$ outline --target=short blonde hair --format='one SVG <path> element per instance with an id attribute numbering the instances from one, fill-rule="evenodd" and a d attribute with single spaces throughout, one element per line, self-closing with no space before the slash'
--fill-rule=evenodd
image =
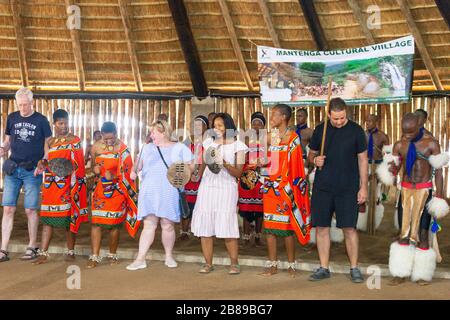
<path id="1" fill-rule="evenodd" d="M 33 95 L 32 91 L 28 88 L 26 87 L 22 87 L 17 91 L 15 95 L 15 99 L 18 100 L 19 97 L 25 96 L 27 97 L 29 102 L 32 102 L 33 100 Z"/>
<path id="2" fill-rule="evenodd" d="M 150 132 L 151 132 L 156 129 L 158 132 L 163 133 L 166 138 L 170 141 L 172 141 L 172 136 L 173 130 L 169 123 L 167 121 L 163 120 L 158 120 L 154 122 L 153 122 L 150 127 Z"/>

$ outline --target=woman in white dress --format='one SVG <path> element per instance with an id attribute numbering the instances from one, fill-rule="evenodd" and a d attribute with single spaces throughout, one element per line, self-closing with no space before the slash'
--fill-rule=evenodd
<path id="1" fill-rule="evenodd" d="M 151 137 L 153 142 L 145 145 L 139 158 L 137 166 L 138 170 L 133 170 L 131 176 L 133 180 L 138 175 L 135 173 L 141 171 L 142 175 L 140 181 L 140 185 L 138 203 L 138 220 L 143 220 L 144 227 L 140 236 L 139 247 L 139 252 L 135 261 L 126 268 L 131 271 L 146 268 L 146 256 L 149 249 L 153 242 L 158 223 L 161 225 L 162 233 L 162 242 L 165 252 L 165 265 L 170 268 L 177 268 L 177 263 L 172 256 L 172 252 L 175 241 L 175 233 L 174 224 L 180 222 L 180 216 L 179 197 L 178 190 L 172 186 L 167 178 L 167 168 L 164 162 L 169 166 L 175 162 L 191 162 L 193 157 L 192 153 L 188 147 L 181 143 L 171 141 L 172 130 L 169 124 L 163 120 L 159 120 L 151 125 Z"/>
<path id="2" fill-rule="evenodd" d="M 210 147 L 216 148 L 220 157 L 216 162 L 223 168 L 217 173 L 211 171 L 207 158 L 201 168 L 202 180 L 198 192 L 198 196 L 192 217 L 191 230 L 195 236 L 200 237 L 202 249 L 206 264 L 200 269 L 199 273 L 208 273 L 215 269 L 212 263 L 213 257 L 213 237 L 225 239 L 225 243 L 231 262 L 229 274 L 240 274 L 240 268 L 238 262 L 238 248 L 239 230 L 237 209 L 238 195 L 238 188 L 237 179 L 241 176 L 245 160 L 245 154 L 248 148 L 244 143 L 235 139 L 236 128 L 233 120 L 228 113 L 219 113 L 214 117 L 213 124 L 215 139 L 209 138 L 204 141 L 204 149 L 207 154 Z"/>

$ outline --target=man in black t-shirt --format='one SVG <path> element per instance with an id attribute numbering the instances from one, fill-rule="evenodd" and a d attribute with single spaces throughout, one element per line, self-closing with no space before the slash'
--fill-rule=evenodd
<path id="1" fill-rule="evenodd" d="M 37 212 L 39 207 L 40 189 L 42 181 L 42 174 L 37 174 L 36 168 L 38 161 L 46 157 L 48 150 L 48 141 L 52 134 L 49 122 L 43 115 L 33 110 L 33 93 L 27 88 L 20 88 L 16 94 L 16 103 L 19 110 L 8 115 L 3 145 L 0 149 L 0 157 L 6 156 L 11 149 L 10 159 L 6 160 L 3 168 L 5 174 L 2 204 L 4 208 L 2 222 L 2 238 L 0 254 L 0 262 L 9 260 L 7 248 L 12 230 L 15 213 L 20 190 L 23 186 L 24 192 L 24 206 L 28 221 L 29 239 L 28 247 L 22 259 L 27 261 L 37 257 L 37 235 L 39 219 Z"/>
<path id="2" fill-rule="evenodd" d="M 335 98 L 330 101 L 330 110 L 325 142 L 324 155 L 319 155 L 321 147 L 324 124 L 319 124 L 315 129 L 310 144 L 309 161 L 317 167 L 313 188 L 311 202 L 312 227 L 316 227 L 317 246 L 321 265 L 310 277 L 310 281 L 317 281 L 330 277 L 329 264 L 330 242 L 330 228 L 333 212 L 336 216 L 337 227 L 343 229 L 345 237 L 346 247 L 351 266 L 350 274 L 352 281 L 358 283 L 363 282 L 363 278 L 358 266 L 358 235 L 356 229 L 358 214 L 358 207 L 367 200 L 368 190 L 368 172 L 367 145 L 364 130 L 357 124 L 347 118 L 345 102 L 339 98 Z"/>

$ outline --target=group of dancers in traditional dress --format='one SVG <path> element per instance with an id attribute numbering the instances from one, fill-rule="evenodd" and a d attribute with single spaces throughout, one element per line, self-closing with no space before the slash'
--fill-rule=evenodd
<path id="1" fill-rule="evenodd" d="M 328 121 L 320 123 L 314 130 L 307 126 L 308 113 L 306 109 L 296 109 L 296 126 L 290 126 L 294 109 L 283 103 L 270 108 L 270 135 L 264 135 L 268 122 L 262 112 L 252 113 L 250 126 L 254 134 L 248 139 L 240 140 L 234 119 L 227 113 L 212 113 L 207 116 L 200 115 L 194 118 L 194 135 L 184 142 L 173 140 L 173 131 L 164 114 L 150 125 L 149 135 L 134 161 L 126 143 L 118 138 L 117 127 L 113 122 L 105 122 L 94 136 L 94 143 L 83 150 L 82 140 L 70 131 L 68 112 L 59 108 L 52 114 L 53 133 L 48 118 L 33 110 L 33 92 L 22 87 L 16 94 L 17 111 L 8 115 L 0 156 L 4 157 L 4 180 L 2 230 L 0 262 L 10 261 L 8 247 L 20 190 L 24 189 L 24 206 L 28 221 L 29 239 L 28 248 L 21 258 L 37 265 L 50 261 L 49 248 L 55 227 L 65 229 L 67 237 L 66 261 L 74 261 L 76 236 L 81 224 L 90 221 L 92 251 L 86 267 L 95 269 L 105 257 L 111 264 L 117 264 L 120 229 L 124 226 L 131 237 L 135 237 L 142 225 L 136 259 L 125 268 L 131 271 L 147 268 L 147 254 L 154 241 L 157 227 L 161 226 L 161 238 L 165 253 L 165 265 L 171 269 L 179 266 L 172 253 L 176 239 L 175 225 L 181 223 L 179 242 L 193 236 L 199 237 L 205 262 L 198 272 L 206 274 L 214 270 L 213 258 L 214 238 L 223 239 L 230 259 L 229 274 L 240 275 L 239 252 L 239 238 L 246 245 L 262 246 L 264 233 L 269 258 L 261 275 L 270 276 L 277 274 L 280 266 L 277 250 L 277 240 L 284 240 L 287 257 L 287 273 L 294 278 L 296 274 L 295 248 L 297 240 L 302 246 L 315 243 L 321 265 L 308 277 L 312 282 L 330 278 L 329 260 L 331 240 L 340 241 L 344 240 L 350 264 L 350 279 L 357 284 L 365 280 L 358 264 L 359 239 L 357 229 L 367 230 L 369 175 L 377 175 L 378 182 L 375 210 L 375 228 L 379 226 L 383 213 L 381 186 L 398 185 L 397 217 L 399 236 L 391 245 L 389 253 L 389 270 L 393 277 L 390 284 L 397 285 L 409 278 L 421 284 L 430 283 L 440 257 L 436 235 L 440 228 L 438 220 L 448 213 L 449 207 L 443 196 L 443 182 L 442 169 L 449 161 L 448 153 L 442 152 L 438 141 L 424 127 L 427 115 L 423 109 L 402 116 L 402 138 L 390 146 L 388 136 L 379 129 L 377 115 L 370 115 L 366 122 L 366 130 L 349 118 L 346 103 L 338 97 L 330 100 Z M 107 231 L 109 235 L 109 253 L 103 258 L 100 254 L 102 234 Z M 39 220 L 42 224 L 42 237 L 39 247 L 37 241 Z M 240 233 L 238 213 L 242 217 L 243 227 Z"/>

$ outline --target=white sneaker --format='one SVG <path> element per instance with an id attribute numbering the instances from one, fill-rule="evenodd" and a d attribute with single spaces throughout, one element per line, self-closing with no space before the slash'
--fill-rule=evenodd
<path id="1" fill-rule="evenodd" d="M 132 271 L 133 271 L 141 269 L 147 268 L 147 265 L 145 261 L 141 262 L 139 261 L 134 261 L 134 262 L 127 266 L 126 269 Z"/>
<path id="2" fill-rule="evenodd" d="M 176 268 L 178 265 L 176 261 L 175 261 L 173 257 L 169 257 L 165 259 L 165 265 L 170 268 Z"/>

